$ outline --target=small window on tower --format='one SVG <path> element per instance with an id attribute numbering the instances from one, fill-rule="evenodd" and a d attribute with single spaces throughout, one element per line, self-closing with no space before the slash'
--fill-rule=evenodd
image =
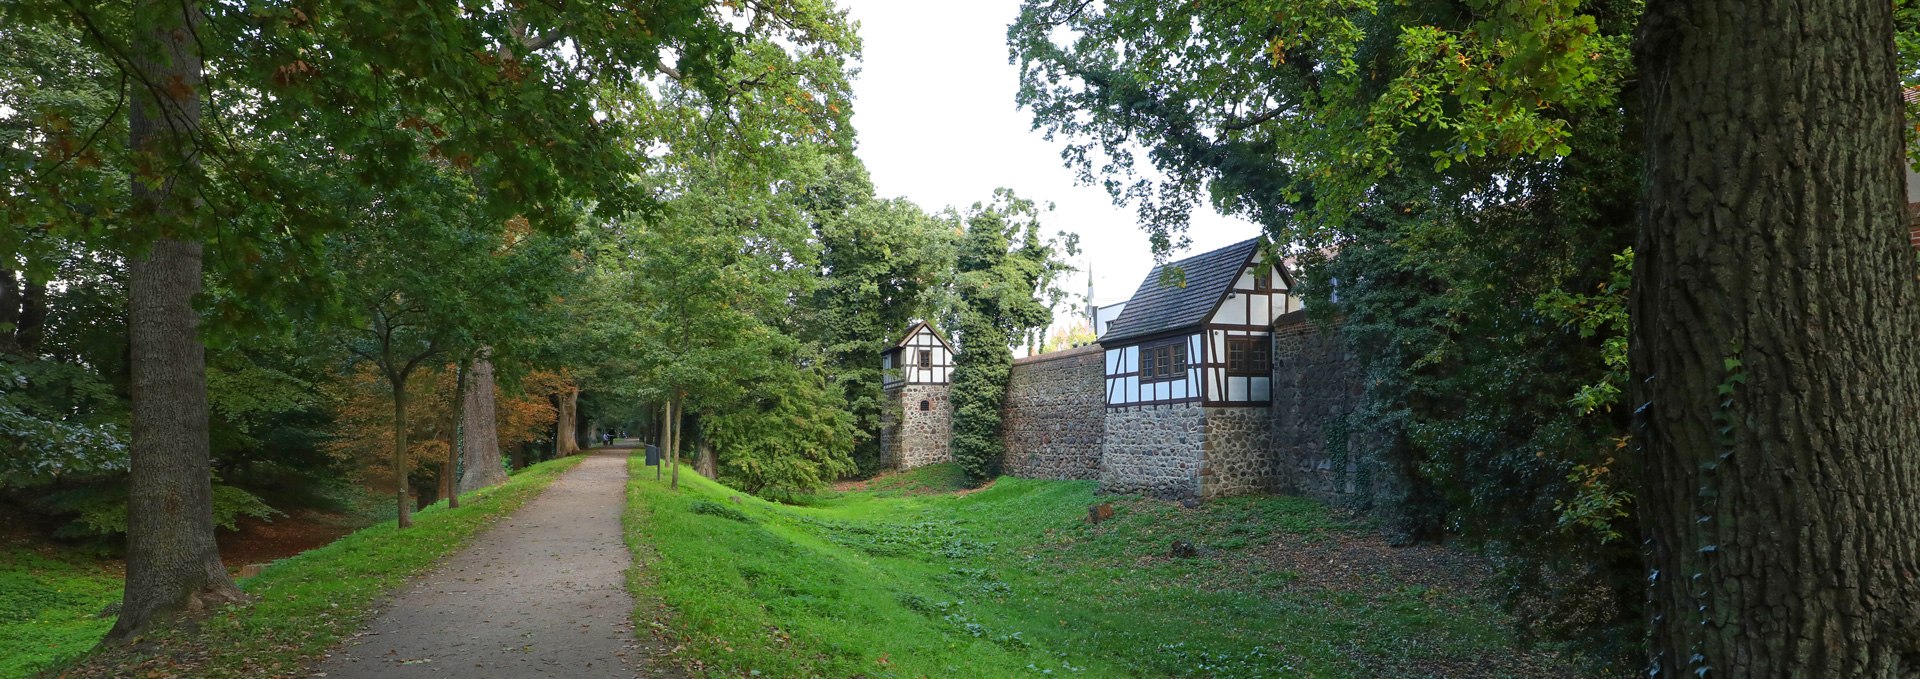
<path id="1" fill-rule="evenodd" d="M 1272 291 L 1272 274 L 1271 269 L 1262 266 L 1260 270 L 1255 276 L 1254 281 L 1254 290 L 1260 292 Z"/>
<path id="2" fill-rule="evenodd" d="M 930 411 L 930 400 L 924 400 L 924 399 L 919 402 L 919 411 Z"/>
<path id="3" fill-rule="evenodd" d="M 923 368 L 929 368 L 933 366 L 932 357 L 932 351 L 929 349 L 922 349 L 918 351 L 918 365 Z"/>

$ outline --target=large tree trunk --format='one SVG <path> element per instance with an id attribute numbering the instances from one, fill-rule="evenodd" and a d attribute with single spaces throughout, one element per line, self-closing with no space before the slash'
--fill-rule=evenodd
<path id="1" fill-rule="evenodd" d="M 198 314 L 192 301 L 202 288 L 201 247 L 195 242 L 160 237 L 147 252 L 128 258 L 132 397 L 132 430 L 126 573 L 121 613 L 103 643 L 125 642 L 169 617 L 242 598 L 220 560 L 214 534 L 209 446 L 209 417 L 204 348 L 198 336 Z M 132 55 L 139 82 L 154 83 L 157 91 L 135 83 L 129 120 L 131 149 L 156 159 L 152 167 L 175 169 L 159 180 L 135 175 L 131 184 L 134 216 L 151 218 L 147 227 L 172 234 L 194 216 L 196 161 L 191 144 L 201 116 L 202 63 L 191 34 L 200 16 L 192 1 L 143 6 L 137 16 L 150 23 L 148 30 L 136 30 Z"/>
<path id="2" fill-rule="evenodd" d="M 702 475 L 710 479 L 718 478 L 717 469 L 717 455 L 711 443 L 702 437 L 697 440 L 696 447 L 697 452 L 696 465 L 697 471 Z"/>
<path id="3" fill-rule="evenodd" d="M 577 433 L 577 405 L 578 389 L 568 385 L 556 396 L 557 406 L 555 452 L 556 458 L 572 455 L 579 452 L 579 443 Z"/>
<path id="4" fill-rule="evenodd" d="M 1645 206 L 1631 301 L 1635 422 L 1647 478 L 1641 504 L 1647 539 L 1651 659 L 1661 677 L 1913 677 L 1920 665 L 1920 441 L 1920 289 L 1903 219 L 1901 104 L 1894 59 L 1892 3 L 1881 0 L 1663 0 L 1649 3 L 1637 51 L 1647 99 Z"/>
<path id="5" fill-rule="evenodd" d="M 493 368 L 484 351 L 469 370 L 463 402 L 464 434 L 462 473 L 459 482 L 460 493 L 505 483 L 508 478 L 502 466 L 502 457 L 498 434 L 495 398 L 495 381 Z"/>
<path id="6" fill-rule="evenodd" d="M 678 456 L 681 440 L 681 425 L 683 417 L 680 405 L 681 399 L 677 396 L 670 401 L 668 422 L 669 432 L 669 448 L 666 454 L 671 476 L 670 487 L 677 490 L 678 486 Z"/>
<path id="7" fill-rule="evenodd" d="M 408 376 L 402 374 L 390 379 L 393 392 L 393 416 L 394 430 L 392 460 L 398 514 L 397 526 L 402 529 L 410 527 L 412 506 L 409 500 L 410 492 L 408 457 L 407 413 L 408 399 L 405 387 Z"/>

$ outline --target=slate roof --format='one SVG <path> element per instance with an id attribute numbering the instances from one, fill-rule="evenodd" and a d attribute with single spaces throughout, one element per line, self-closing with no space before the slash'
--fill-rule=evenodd
<path id="1" fill-rule="evenodd" d="M 1102 346 L 1112 347 L 1128 344 L 1131 339 L 1201 325 L 1223 298 L 1256 251 L 1260 238 L 1255 238 L 1155 267 L 1128 301 L 1121 314 L 1098 340 Z M 1171 267 L 1184 271 L 1185 286 L 1165 286 L 1161 284 L 1162 273 Z"/>

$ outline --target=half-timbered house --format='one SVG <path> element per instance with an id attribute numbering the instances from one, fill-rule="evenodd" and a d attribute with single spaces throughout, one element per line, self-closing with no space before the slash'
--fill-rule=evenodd
<path id="1" fill-rule="evenodd" d="M 1262 255 L 1258 238 L 1155 267 L 1098 341 L 1105 352 L 1106 422 L 1101 454 L 1103 490 L 1207 497 L 1254 489 L 1234 487 L 1270 475 L 1248 468 L 1268 464 L 1273 321 L 1302 307 L 1292 294 L 1291 274 Z"/>
<path id="2" fill-rule="evenodd" d="M 881 447 L 883 462 L 901 470 L 951 460 L 950 444 L 952 408 L 949 396 L 951 379 L 957 353 L 951 344 L 927 322 L 917 322 L 891 347 L 881 354 L 886 402 L 882 412 Z"/>

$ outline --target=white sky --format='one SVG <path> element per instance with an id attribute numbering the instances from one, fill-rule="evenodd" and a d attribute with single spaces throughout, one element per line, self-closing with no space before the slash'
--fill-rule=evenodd
<path id="1" fill-rule="evenodd" d="M 859 26 L 864 48 L 861 76 L 855 81 L 854 124 L 859 140 L 858 156 L 866 163 L 880 197 L 905 196 L 930 212 L 949 205 L 962 208 L 991 198 L 993 189 L 1004 186 L 1040 203 L 1052 202 L 1056 209 L 1041 220 L 1047 234 L 1063 229 L 1079 233 L 1082 253 L 1073 264 L 1082 270 L 1064 284 L 1076 305 L 1086 288 L 1086 268 L 1094 268 L 1096 304 L 1124 301 L 1153 267 L 1152 252 L 1131 207 L 1114 207 L 1103 187 L 1079 185 L 1058 156 L 1062 147 L 1031 128 L 1032 116 L 1014 106 L 1019 71 L 1009 62 L 1005 30 L 1018 13 L 1018 0 L 972 0 L 965 2 L 924 2 L 900 0 L 841 0 Z M 1191 247 L 1177 256 L 1209 250 L 1258 235 L 1258 226 L 1204 209 L 1192 216 Z"/>

